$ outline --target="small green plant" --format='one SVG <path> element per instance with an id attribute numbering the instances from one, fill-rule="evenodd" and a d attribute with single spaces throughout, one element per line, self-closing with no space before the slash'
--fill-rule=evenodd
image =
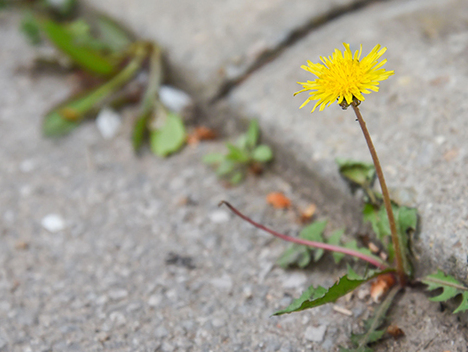
<path id="1" fill-rule="evenodd" d="M 159 91 L 164 78 L 164 71 L 161 48 L 155 43 L 135 40 L 134 36 L 109 17 L 98 13 L 87 13 L 84 17 L 79 17 L 76 0 L 63 1 L 61 7 L 50 1 L 31 1 L 31 8 L 25 15 L 20 28 L 31 43 L 37 45 L 45 38 L 68 59 L 70 67 L 81 74 L 81 77 L 94 77 L 90 81 L 92 85 L 52 109 L 45 117 L 43 125 L 43 134 L 48 137 L 59 137 L 70 133 L 85 120 L 96 116 L 106 107 L 118 109 L 127 104 L 139 102 L 140 108 L 135 121 L 132 137 L 132 142 L 136 152 L 140 149 L 145 140 L 149 140 L 150 147 L 154 154 L 164 157 L 179 150 L 186 142 L 186 130 L 181 116 L 165 107 L 159 97 Z M 142 83 L 136 76 L 141 73 L 148 79 Z"/>
<path id="2" fill-rule="evenodd" d="M 402 206 L 391 200 L 382 169 L 370 135 L 358 106 L 365 99 L 363 95 L 378 90 L 379 81 L 385 80 L 395 72 L 382 69 L 387 60 L 377 62 L 386 50 L 378 45 L 366 56 L 361 59 L 362 48 L 353 54 L 348 44 L 344 43 L 345 49 L 343 53 L 336 49 L 333 55 L 327 58 L 321 58 L 322 63 L 303 65 L 303 69 L 318 77 L 313 81 L 299 82 L 304 88 L 297 93 L 309 91 L 310 97 L 302 104 L 301 108 L 313 100 L 317 100 L 312 112 L 318 107 L 321 111 L 336 101 L 344 110 L 351 106 L 354 111 L 365 138 L 374 164 L 338 159 L 337 162 L 342 176 L 354 187 L 362 188 L 365 194 L 363 214 L 363 221 L 370 223 L 381 248 L 378 256 L 366 248 L 358 246 L 357 240 L 341 241 L 345 230 L 338 230 L 325 238 L 323 234 L 326 226 L 326 221 L 315 222 L 302 230 L 298 238 L 276 232 L 250 219 L 228 203 L 224 202 L 235 214 L 256 227 L 282 239 L 293 243 L 278 260 L 278 264 L 285 268 L 294 265 L 305 267 L 312 261 L 320 260 L 325 251 L 332 252 L 336 264 L 346 255 L 362 260 L 376 268 L 369 270 L 363 275 L 358 275 L 348 264 L 348 273 L 342 277 L 330 288 L 310 286 L 302 295 L 287 307 L 274 314 L 279 315 L 300 311 L 333 302 L 354 290 L 361 285 L 371 280 L 390 276 L 391 287 L 384 300 L 365 324 L 365 332 L 351 335 L 352 349 L 341 348 L 341 352 L 368 352 L 373 350 L 368 346 L 382 338 L 385 330 L 379 330 L 397 293 L 410 282 L 421 282 L 428 285 L 428 290 L 443 289 L 442 293 L 431 300 L 443 301 L 462 295 L 462 301 L 454 313 L 468 311 L 468 288 L 452 277 L 441 272 L 418 279 L 414 279 L 411 262 L 410 237 L 417 227 L 418 217 L 416 209 Z M 383 194 L 374 191 L 372 186 L 376 175 Z"/>
<path id="3" fill-rule="evenodd" d="M 233 185 L 239 184 L 245 177 L 249 168 L 255 173 L 259 173 L 263 168 L 264 164 L 272 160 L 273 156 L 271 148 L 264 144 L 259 144 L 259 140 L 260 132 L 258 122 L 255 118 L 250 123 L 247 132 L 239 137 L 235 144 L 229 143 L 225 143 L 228 150 L 227 154 L 217 153 L 207 154 L 203 159 L 205 163 L 216 166 L 216 172 L 218 176 L 229 181 Z"/>

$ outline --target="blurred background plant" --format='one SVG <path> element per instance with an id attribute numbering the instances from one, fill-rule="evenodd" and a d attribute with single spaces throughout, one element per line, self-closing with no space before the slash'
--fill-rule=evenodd
<path id="1" fill-rule="evenodd" d="M 217 175 L 221 178 L 228 180 L 231 185 L 237 185 L 243 180 L 249 171 L 257 175 L 261 174 L 266 163 L 273 159 L 273 153 L 270 147 L 264 144 L 259 144 L 260 131 L 257 119 L 253 119 L 250 123 L 247 132 L 239 137 L 235 144 L 230 143 L 226 143 L 227 153 L 214 153 L 206 155 L 202 160 L 206 163 L 215 166 Z"/>
<path id="2" fill-rule="evenodd" d="M 165 69 L 162 57 L 162 51 L 157 43 L 137 40 L 131 32 L 109 17 L 79 4 L 76 0 L 33 0 L 16 2 L 15 5 L 24 7 L 24 15 L 21 25 L 21 29 L 31 45 L 40 46 L 51 44 L 56 50 L 53 55 L 41 55 L 35 62 L 35 68 L 51 67 L 62 70 L 74 71 L 80 80 L 80 89 L 68 99 L 52 109 L 46 114 L 43 124 L 43 134 L 48 137 L 59 137 L 68 134 L 87 119 L 96 117 L 97 126 L 104 138 L 111 138 L 116 132 L 120 123 L 120 116 L 115 112 L 128 104 L 139 104 L 139 111 L 134 123 L 132 141 L 134 149 L 138 151 L 147 139 L 154 154 L 164 157 L 181 149 L 186 142 L 186 130 L 182 116 L 192 103 L 191 99 L 186 93 L 171 87 L 163 86 Z M 4 2 L 5 6 L 13 3 Z"/>

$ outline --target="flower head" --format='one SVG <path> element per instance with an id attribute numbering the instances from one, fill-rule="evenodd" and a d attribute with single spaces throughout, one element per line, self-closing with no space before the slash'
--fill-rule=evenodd
<path id="1" fill-rule="evenodd" d="M 318 100 L 311 112 L 312 112 L 320 105 L 320 112 L 335 101 L 345 109 L 355 100 L 361 101 L 365 100 L 363 94 L 369 94 L 371 90 L 377 92 L 379 89 L 379 81 L 385 80 L 390 76 L 394 74 L 394 71 L 387 71 L 381 67 L 388 61 L 383 59 L 380 63 L 377 60 L 385 53 L 386 49 L 377 44 L 370 53 L 361 60 L 362 46 L 353 55 L 348 44 L 343 42 L 345 49 L 343 53 L 336 48 L 332 56 L 328 57 L 320 57 L 322 63 L 315 64 L 308 60 L 308 65 L 302 65 L 301 68 L 317 76 L 314 81 L 300 82 L 296 82 L 304 87 L 293 95 L 310 90 L 310 97 L 302 104 L 300 109 L 313 100 Z"/>

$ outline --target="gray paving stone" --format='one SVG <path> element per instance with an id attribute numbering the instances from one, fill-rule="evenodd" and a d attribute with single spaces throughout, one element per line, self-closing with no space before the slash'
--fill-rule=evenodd
<path id="1" fill-rule="evenodd" d="M 166 49 L 169 60 L 175 69 L 174 73 L 180 84 L 187 87 L 191 91 L 205 97 L 213 97 L 226 79 L 233 79 L 243 74 L 252 63 L 261 55 L 275 48 L 288 38 L 293 32 L 312 23 L 321 21 L 327 15 L 339 9 L 349 8 L 352 4 L 369 2 L 366 0 L 332 0 L 328 1 L 316 0 L 259 0 L 255 1 L 243 0 L 204 0 L 200 1 L 182 0 L 175 1 L 167 0 L 86 0 L 87 3 L 113 16 L 126 24 L 140 36 L 158 41 Z"/>
<path id="2" fill-rule="evenodd" d="M 72 88 L 68 77 L 51 75 L 34 75 L 24 69 L 33 57 L 33 49 L 27 46 L 18 31 L 19 17 L 11 13 L 0 12 L 0 209 L 0 350 L 11 351 L 222 351 L 336 351 L 339 344 L 347 344 L 350 330 L 358 331 L 361 320 L 343 316 L 326 306 L 311 311 L 279 318 L 269 316 L 311 283 L 324 286 L 332 283 L 346 268 L 336 268 L 325 261 L 312 270 L 300 271 L 308 280 L 288 288 L 282 287 L 292 273 L 278 268 L 273 264 L 286 245 L 258 232 L 239 220 L 219 215 L 217 205 L 220 199 L 227 199 L 262 221 L 281 231 L 296 233 L 301 227 L 292 221 L 292 213 L 272 210 L 265 202 L 265 195 L 272 191 L 283 191 L 299 206 L 307 205 L 312 200 L 298 196 L 302 191 L 268 171 L 260 180 L 251 178 L 239 188 L 225 189 L 217 181 L 213 172 L 199 161 L 204 154 L 220 150 L 222 142 L 202 144 L 195 148 L 189 148 L 166 160 L 156 158 L 148 152 L 138 159 L 134 156 L 129 139 L 134 111 L 123 111 L 122 127 L 112 140 L 104 140 L 94 123 L 85 124 L 68 137 L 54 141 L 42 138 L 40 128 L 43 114 L 53 105 L 67 96 Z M 440 312 L 437 304 L 429 302 L 421 291 L 409 289 L 392 311 L 390 319 L 405 331 L 409 338 L 398 341 L 387 339 L 375 351 L 424 349 L 429 352 L 450 350 L 466 352 L 466 330 L 456 316 Z M 66 225 L 61 231 L 51 233 L 42 227 L 41 220 L 49 214 L 59 214 Z M 322 345 L 303 338 L 307 327 L 325 324 L 327 329 Z M 368 311 L 368 304 L 355 298 L 338 302 L 347 309 Z M 212 278 L 228 278 L 230 289 L 213 289 Z M 341 214 L 326 214 L 323 206 L 319 206 L 319 215 L 333 218 L 332 227 L 339 227 Z M 193 268 L 179 264 L 171 253 L 192 259 Z M 180 201 L 188 197 L 192 200 L 188 205 Z"/>
<path id="3" fill-rule="evenodd" d="M 259 117 L 265 136 L 299 165 L 306 165 L 313 179 L 318 180 L 314 188 L 320 188 L 330 180 L 337 183 L 337 173 L 332 159 L 340 157 L 371 161 L 363 137 L 352 111 L 342 111 L 340 107 L 333 105 L 322 112 L 309 113 L 313 105 L 297 110 L 308 95 L 291 96 L 301 88 L 296 82 L 314 78 L 299 67 L 308 60 L 317 63 L 319 56 L 329 56 L 335 48 L 342 49 L 342 42 L 350 43 L 355 50 L 362 42 L 365 55 L 377 42 L 388 48 L 386 69 L 395 70 L 395 75 L 381 84 L 381 91 L 367 96 L 361 107 L 382 162 L 390 188 L 408 188 L 407 194 L 415 194 L 412 204 L 418 206 L 422 221 L 421 233 L 415 242 L 421 270 L 426 273 L 437 267 L 457 274 L 460 279 L 467 280 L 468 226 L 468 194 L 467 161 L 468 103 L 467 96 L 468 76 L 468 29 L 466 21 L 468 14 L 468 3 L 462 0 L 442 1 L 424 1 L 378 3 L 326 25 L 292 47 L 278 59 L 262 68 L 237 88 L 229 97 L 229 108 L 242 116 Z"/>

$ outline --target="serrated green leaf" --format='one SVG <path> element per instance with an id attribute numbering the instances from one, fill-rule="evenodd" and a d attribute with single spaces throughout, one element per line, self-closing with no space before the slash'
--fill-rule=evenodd
<path id="1" fill-rule="evenodd" d="M 375 168 L 373 164 L 359 161 L 337 158 L 336 161 L 339 167 L 339 170 L 343 177 L 356 184 L 362 187 L 369 187 L 372 183 L 375 178 Z"/>
<path id="2" fill-rule="evenodd" d="M 316 288 L 310 286 L 301 296 L 301 297 L 293 301 L 286 309 L 277 312 L 273 315 L 280 315 L 304 310 L 316 307 L 328 303 L 333 303 L 339 298 L 351 292 L 364 283 L 374 278 L 383 273 L 388 272 L 388 270 L 383 271 L 371 271 L 364 279 L 351 279 L 346 275 L 340 278 L 333 286 L 328 289 L 326 289 L 320 286 Z"/>
<path id="3" fill-rule="evenodd" d="M 49 19 L 44 19 L 38 22 L 43 31 L 56 47 L 64 53 L 78 65 L 85 70 L 95 74 L 108 76 L 115 72 L 117 67 L 116 63 L 110 58 L 103 55 L 98 51 L 85 46 L 78 45 L 75 41 L 75 35 L 65 26 Z"/>
<path id="4" fill-rule="evenodd" d="M 320 242 L 325 243 L 322 235 L 327 225 L 327 220 L 317 221 L 307 226 L 300 231 L 299 237 L 311 241 Z M 316 262 L 323 256 L 324 250 L 322 249 L 309 249 L 314 251 L 314 261 Z"/>
<path id="5" fill-rule="evenodd" d="M 315 250 L 314 257 L 314 261 L 318 261 L 325 252 L 321 249 L 316 249 L 302 245 L 292 244 L 285 250 L 277 261 L 277 264 L 284 268 L 296 265 L 301 268 L 306 267 L 312 259 L 311 252 Z M 326 221 L 315 222 L 302 229 L 298 237 L 311 241 L 324 242 L 322 234 L 328 222 Z"/>
<path id="6" fill-rule="evenodd" d="M 300 245 L 292 244 L 287 248 L 277 260 L 277 264 L 284 269 L 285 269 L 293 265 L 296 265 L 301 268 L 305 267 L 310 263 L 311 257 L 309 248 Z"/>
<path id="7" fill-rule="evenodd" d="M 327 242 L 329 244 L 337 246 L 340 245 L 342 235 L 344 234 L 345 228 L 334 231 L 332 234 L 329 238 Z M 332 255 L 336 264 L 340 264 L 338 263 L 344 258 L 345 254 L 336 252 L 333 252 Z"/>
<path id="8" fill-rule="evenodd" d="M 227 143 L 226 145 L 228 149 L 228 154 L 226 155 L 226 159 L 234 161 L 241 163 L 245 163 L 249 160 L 249 156 L 248 155 L 245 151 L 238 147 L 230 143 Z"/>
<path id="9" fill-rule="evenodd" d="M 449 275 L 445 275 L 441 270 L 438 270 L 436 274 L 429 275 L 420 281 L 427 285 L 428 285 L 427 290 L 431 291 L 437 289 L 442 289 L 443 291 L 440 295 L 430 298 L 431 301 L 446 301 L 460 294 L 462 295 L 462 301 L 461 303 L 454 312 L 455 313 L 462 312 L 468 310 L 468 287 L 465 286 L 453 277 Z"/>
<path id="10" fill-rule="evenodd" d="M 259 134 L 259 127 L 258 122 L 256 119 L 252 119 L 250 122 L 248 129 L 246 133 L 246 146 L 251 149 L 252 149 L 257 145 Z"/>
<path id="11" fill-rule="evenodd" d="M 202 161 L 207 164 L 215 164 L 220 163 L 225 159 L 225 155 L 220 153 L 211 153 L 204 156 L 203 157 Z"/>
<path id="12" fill-rule="evenodd" d="M 367 248 L 362 247 L 358 247 L 357 242 L 357 240 L 352 240 L 344 244 L 344 247 L 351 249 L 366 255 L 367 256 L 371 256 L 377 259 L 379 258 L 375 256 L 374 256 L 371 251 Z M 354 257 L 356 261 L 358 259 Z"/>
<path id="13" fill-rule="evenodd" d="M 150 136 L 151 140 L 151 148 L 154 153 L 159 156 L 165 157 L 181 149 L 185 143 L 186 135 L 185 127 L 181 117 L 175 113 L 169 112 L 164 125 L 160 129 L 152 131 Z"/>
<path id="14" fill-rule="evenodd" d="M 260 145 L 253 150 L 252 154 L 252 158 L 257 161 L 260 162 L 267 162 L 273 159 L 273 153 L 271 149 L 266 145 Z"/>
<path id="15" fill-rule="evenodd" d="M 462 301 L 455 311 L 453 312 L 454 314 L 468 310 L 468 292 L 463 292 L 462 295 Z"/>
<path id="16" fill-rule="evenodd" d="M 347 277 L 351 280 L 362 280 L 363 278 L 364 277 L 356 273 L 352 267 L 348 264 L 347 265 Z"/>
<path id="17" fill-rule="evenodd" d="M 363 222 L 370 222 L 372 226 L 373 230 L 377 236 L 377 237 L 382 243 L 386 244 L 385 239 L 386 237 L 391 235 L 390 228 L 386 211 L 384 206 L 376 207 L 370 203 L 366 203 L 363 210 Z"/>

